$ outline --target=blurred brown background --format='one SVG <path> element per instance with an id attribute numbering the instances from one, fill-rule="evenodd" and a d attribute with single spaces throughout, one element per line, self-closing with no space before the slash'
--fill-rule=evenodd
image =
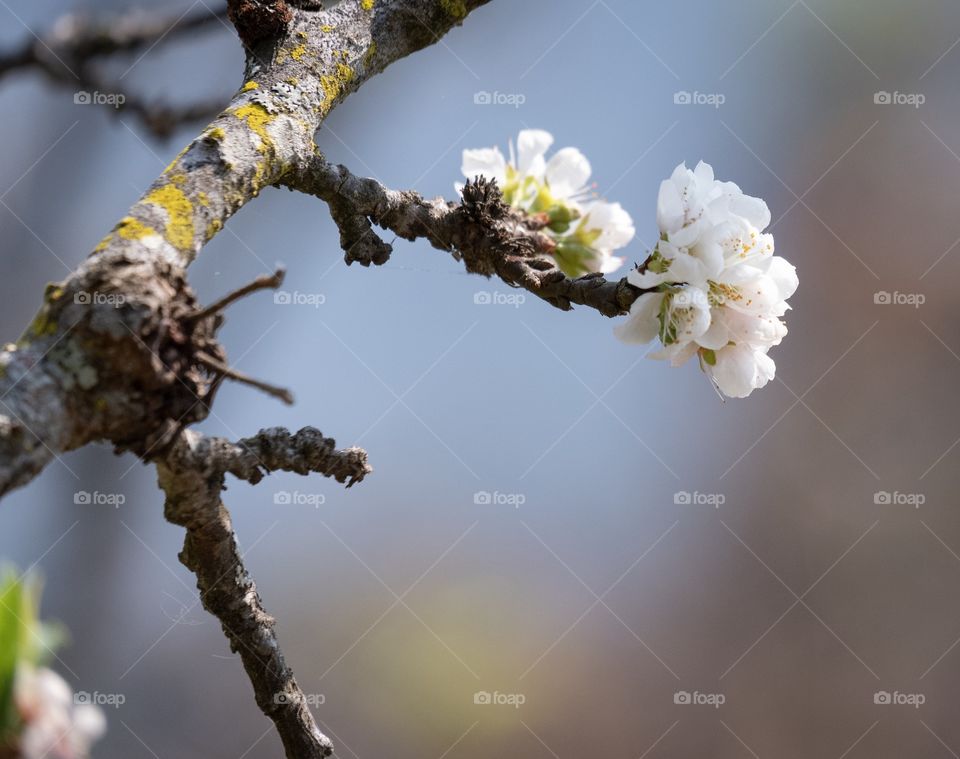
<path id="1" fill-rule="evenodd" d="M 441 44 L 394 66 L 337 110 L 317 140 L 332 158 L 398 187 L 451 197 L 462 148 L 501 144 L 525 126 L 547 128 L 591 157 L 599 191 L 631 210 L 639 233 L 628 255 L 639 261 L 653 236 L 657 186 L 678 162 L 704 160 L 771 206 L 778 249 L 801 274 L 774 383 L 745 401 L 721 403 L 693 365 L 676 371 L 614 341 L 610 322 L 584 310 L 565 315 L 529 299 L 518 307 L 476 304 L 477 292 L 506 292 L 423 245 L 402 244 L 381 270 L 346 269 L 326 209 L 309 198 L 271 191 L 243 211 L 200 257 L 190 276 L 207 301 L 283 261 L 288 267 L 287 291 L 324 296 L 319 307 L 276 304 L 267 293 L 233 308 L 222 338 L 241 370 L 294 388 L 299 405 L 289 410 L 245 388 L 226 388 L 204 430 L 237 438 L 265 426 L 314 424 L 339 442 L 368 447 L 376 475 L 347 493 L 327 481 L 277 475 L 255 488 L 234 483 L 227 495 L 248 561 L 299 680 L 342 757 L 759 757 L 946 757 L 960 753 L 955 707 L 960 695 L 960 518 L 954 493 L 960 450 L 960 338 L 956 291 L 960 230 L 960 8 L 948 1 L 802 0 L 669 3 L 493 1 Z M 87 449 L 65 457 L 0 506 L 0 556 L 46 574 L 45 615 L 67 623 L 74 639 L 55 666 L 77 690 L 125 694 L 97 757 L 269 757 L 280 750 L 216 624 L 196 604 L 192 578 L 177 562 L 181 531 L 164 523 L 153 471 L 105 449 Z M 4 79 L 0 203 L 2 340 L 14 340 L 39 303 L 42 287 L 77 264 L 196 129 L 161 144 L 109 109 L 74 104 L 72 94 L 31 74 Z M 223 28 L 109 64 L 129 87 L 182 102 L 202 95 L 225 98 L 239 82 L 243 58 L 230 30 Z M 11 45 L 68 9 L 117 11 L 123 3 L 0 0 L 0 42 Z M 121 507 L 73 503 L 80 492 L 123 494 Z M 154 3 L 157 12 L 203 11 L 202 1 Z M 482 103 L 484 92 L 524 96 L 520 107 Z"/>

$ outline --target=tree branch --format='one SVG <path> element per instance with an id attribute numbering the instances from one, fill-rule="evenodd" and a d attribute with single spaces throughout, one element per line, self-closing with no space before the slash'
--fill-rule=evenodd
<path id="1" fill-rule="evenodd" d="M 39 312 L 17 343 L 0 348 L 0 496 L 30 481 L 58 454 L 101 439 L 156 463 L 168 520 L 187 529 L 181 560 L 196 576 L 202 604 L 217 617 L 251 680 L 260 710 L 274 721 L 289 759 L 313 759 L 331 754 L 331 742 L 320 733 L 276 640 L 273 619 L 266 613 L 238 550 L 229 513 L 220 499 L 226 471 L 253 483 L 274 469 L 322 473 L 350 486 L 371 471 L 362 449 L 335 450 L 334 442 L 309 427 L 293 435 L 278 428 L 236 443 L 204 438 L 185 427 L 206 417 L 220 381 L 233 373 L 217 337 L 230 296 L 203 309 L 186 281 L 186 268 L 238 209 L 268 187 L 313 164 L 313 135 L 330 111 L 361 84 L 393 62 L 434 42 L 486 0 L 342 0 L 328 11 L 307 0 L 287 5 L 281 0 L 250 0 L 250 6 L 271 6 L 284 17 L 243 32 L 254 43 L 247 56 L 245 83 L 224 111 L 182 151 L 76 271 L 62 283 L 48 286 Z M 41 59 L 35 50 L 8 58 L 8 69 Z M 536 253 L 530 240 L 516 243 L 525 253 Z M 97 49 L 120 48 L 125 42 L 115 39 Z M 274 276 L 245 291 L 277 282 Z M 241 1 L 230 6 L 239 13 Z"/>
<path id="2" fill-rule="evenodd" d="M 116 16 L 96 19 L 82 14 L 72 13 L 62 16 L 53 24 L 51 32 L 39 38 L 31 36 L 15 49 L 0 55 L 0 78 L 19 69 L 34 67 L 57 79 L 69 77 L 71 72 L 65 67 L 72 63 L 83 64 L 92 59 L 111 55 L 120 52 L 129 52 L 206 27 L 225 18 L 227 8 L 221 8 L 214 13 L 204 12 L 173 20 L 146 13 L 139 9 Z"/>
<path id="3" fill-rule="evenodd" d="M 103 440 L 148 459 L 162 455 L 180 429 L 207 416 L 218 377 L 199 359 L 200 353 L 226 363 L 226 353 L 215 340 L 223 318 L 189 321 L 188 315 L 200 309 L 184 272 L 201 249 L 243 205 L 299 167 L 309 165 L 314 157 L 313 135 L 328 113 L 351 92 L 391 63 L 432 43 L 487 0 L 343 0 L 327 11 L 298 6 L 281 38 L 264 40 L 248 53 L 246 81 L 227 107 L 171 164 L 70 278 L 48 288 L 39 313 L 17 343 L 0 349 L 0 496 L 29 481 L 57 454 Z"/>
<path id="4" fill-rule="evenodd" d="M 317 472 L 351 485 L 371 472 L 362 449 L 334 450 L 335 443 L 313 428 L 306 428 L 292 436 L 285 429 L 274 428 L 235 444 L 218 438 L 206 438 L 190 430 L 182 432 L 166 457 L 157 464 L 159 484 L 166 494 L 165 515 L 168 520 L 187 529 L 180 561 L 196 575 L 201 602 L 206 610 L 218 618 L 234 652 L 238 653 L 254 689 L 256 701 L 262 712 L 274 722 L 289 759 L 319 759 L 332 754 L 333 746 L 317 727 L 305 697 L 282 654 L 274 630 L 275 620 L 264 610 L 254 582 L 245 569 L 228 510 L 220 498 L 226 471 L 251 482 L 259 482 L 265 470 L 284 469 L 300 473 Z"/>
<path id="5" fill-rule="evenodd" d="M 223 103 L 203 102 L 180 106 L 151 101 L 123 88 L 120 82 L 109 79 L 96 68 L 99 61 L 112 55 L 135 52 L 194 32 L 225 23 L 227 8 L 222 8 L 212 13 L 204 12 L 177 19 L 165 18 L 140 10 L 130 11 L 114 17 L 96 18 L 73 13 L 61 17 L 54 23 L 50 32 L 42 37 L 30 37 L 18 46 L 0 55 L 0 78 L 22 71 L 38 70 L 56 85 L 82 91 L 124 95 L 124 102 L 115 109 L 118 113 L 133 113 L 156 137 L 167 138 L 176 127 L 189 122 L 210 119 L 221 109 Z"/>
<path id="6" fill-rule="evenodd" d="M 319 197 L 329 204 L 332 216 L 341 231 L 341 242 L 347 264 L 357 261 L 365 266 L 385 263 L 392 251 L 391 246 L 379 238 L 373 228 L 374 224 L 408 240 L 425 239 L 434 247 L 451 253 L 465 264 L 467 271 L 487 276 L 496 275 L 508 285 L 525 289 L 561 310 L 570 310 L 574 304 L 590 307 L 609 317 L 623 315 L 644 291 L 631 285 L 626 278 L 610 282 L 597 273 L 571 280 L 560 271 L 551 255 L 554 243 L 541 230 L 544 222 L 505 206 L 496 184 L 482 180 L 467 183 L 462 192 L 462 204 L 453 204 L 440 199 L 426 200 L 416 192 L 391 190 L 374 179 L 356 177 L 345 166 L 332 166 L 317 154 L 309 163 L 283 179 L 284 186 Z"/>

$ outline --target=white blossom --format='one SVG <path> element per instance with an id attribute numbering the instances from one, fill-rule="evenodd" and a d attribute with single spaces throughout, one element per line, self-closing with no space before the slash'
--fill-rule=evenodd
<path id="1" fill-rule="evenodd" d="M 73 691 L 63 679 L 50 669 L 21 664 L 18 668 L 14 683 L 14 701 L 23 726 L 19 739 L 19 749 L 23 759 L 83 759 L 89 755 L 90 746 L 104 734 L 107 726 L 102 711 L 96 706 L 89 704 L 75 704 Z"/>
<path id="2" fill-rule="evenodd" d="M 544 130 L 529 129 L 520 131 L 515 147 L 511 141 L 507 158 L 497 147 L 463 150 L 462 172 L 469 180 L 482 176 L 498 182 L 506 203 L 531 215 L 541 215 L 546 225 L 545 230 L 557 243 L 555 256 L 559 267 L 570 277 L 593 272 L 609 273 L 621 267 L 624 258 L 613 255 L 615 251 L 627 245 L 636 235 L 632 220 L 620 204 L 592 198 L 590 179 L 592 169 L 588 160 L 577 148 L 567 147 L 557 151 L 547 160 L 546 154 L 553 144 L 554 137 Z"/>
<path id="3" fill-rule="evenodd" d="M 797 270 L 784 259 L 774 255 L 774 237 L 763 231 L 770 223 L 770 213 L 763 200 L 745 195 L 735 183 L 717 181 L 710 165 L 700 162 L 692 172 L 682 163 L 660 187 L 657 212 L 660 241 L 642 266 L 628 274 L 628 282 L 647 291 L 633 304 L 628 319 L 615 328 L 615 334 L 626 343 L 646 343 L 659 338 L 663 348 L 650 356 L 679 366 L 696 355 L 702 368 L 724 395 L 743 398 L 775 377 L 775 365 L 767 352 L 782 341 L 788 330 L 780 319 L 789 308 L 787 302 L 798 286 Z"/>

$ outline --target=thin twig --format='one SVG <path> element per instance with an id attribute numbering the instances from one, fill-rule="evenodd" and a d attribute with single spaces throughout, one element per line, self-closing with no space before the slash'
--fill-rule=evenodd
<path id="1" fill-rule="evenodd" d="M 279 266 L 273 275 L 260 275 L 248 284 L 229 293 L 208 306 L 185 317 L 186 322 L 194 322 L 221 313 L 231 304 L 251 293 L 265 289 L 276 289 L 282 285 L 285 275 L 285 269 Z"/>
<path id="2" fill-rule="evenodd" d="M 288 389 L 273 385 L 246 375 L 224 364 L 215 358 L 199 351 L 195 356 L 199 362 L 225 377 L 234 381 L 251 386 L 279 399 L 288 405 L 294 405 L 294 397 Z"/>

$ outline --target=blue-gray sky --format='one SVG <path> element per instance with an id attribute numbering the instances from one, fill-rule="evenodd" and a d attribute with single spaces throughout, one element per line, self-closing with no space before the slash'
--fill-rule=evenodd
<path id="1" fill-rule="evenodd" d="M 939 756 L 960 746 L 950 707 L 956 701 L 960 528 L 953 488 L 960 420 L 954 387 L 960 375 L 956 296 L 960 139 L 958 97 L 960 12 L 945 0 L 914 6 L 888 0 L 648 3 L 495 0 L 434 47 L 391 67 L 336 110 L 316 139 L 328 156 L 388 184 L 452 198 L 463 148 L 506 144 L 522 127 L 543 127 L 590 157 L 599 192 L 630 210 L 639 233 L 626 255 L 639 262 L 654 236 L 657 187 L 679 162 L 702 160 L 771 206 L 778 251 L 797 266 L 801 284 L 787 319 L 791 334 L 773 353 L 780 379 L 747 400 L 722 403 L 693 365 L 674 370 L 614 341 L 611 322 L 585 309 L 563 314 L 529 297 L 518 307 L 475 304 L 477 292 L 509 292 L 504 285 L 464 274 L 458 263 L 422 243 L 401 243 L 382 268 L 345 267 L 326 208 L 314 199 L 272 190 L 244 209 L 203 252 L 189 275 L 207 301 L 283 261 L 289 290 L 324 296 L 319 308 L 278 305 L 265 293 L 233 307 L 221 337 L 241 370 L 293 388 L 298 404 L 289 409 L 245 387 L 225 386 L 204 431 L 236 438 L 265 427 L 315 425 L 342 444 L 367 447 L 376 474 L 349 492 L 320 479 L 277 474 L 255 488 L 233 482 L 225 495 L 250 566 L 304 690 L 326 697 L 316 712 L 346 756 L 629 755 L 666 756 L 839 756 L 868 731 L 849 757 Z M 215 623 L 194 605 L 191 577 L 176 561 L 181 531 L 165 524 L 153 469 L 100 447 L 69 454 L 1 505 L 0 555 L 25 567 L 37 561 L 48 582 L 44 611 L 69 625 L 74 637 L 57 667 L 77 689 L 127 695 L 97 756 L 277 756 L 277 745 Z M 4 268 L 0 289 L 3 340 L 14 340 L 39 303 L 42 287 L 77 265 L 194 132 L 191 126 L 162 144 L 102 108 L 74 105 L 71 92 L 26 74 L 4 80 L 0 212 Z M 126 86 L 179 100 L 228 95 L 239 83 L 243 57 L 230 30 L 218 29 L 111 64 Z M 118 10 L 123 3 L 0 2 L 0 41 L 11 45 L 67 9 Z M 873 704 L 878 690 L 927 694 L 923 711 Z M 77 490 L 124 493 L 120 509 L 75 506 Z M 725 694 L 721 710 L 673 703 L 679 690 Z M 521 709 L 473 704 L 480 690 L 525 694 Z M 678 490 L 724 495 L 720 509 L 674 504 Z M 874 304 L 880 291 L 923 294 L 922 308 Z M 678 90 L 724 96 L 720 108 L 673 103 Z M 924 94 L 921 108 L 874 103 L 882 91 Z M 924 495 L 921 508 L 873 503 L 881 491 Z M 474 504 L 479 490 L 523 496 L 521 507 Z M 524 96 L 520 107 L 475 104 L 480 90 Z M 296 491 L 323 504 L 274 504 L 278 491 Z M 172 1 L 153 6 L 176 15 L 192 6 Z"/>

